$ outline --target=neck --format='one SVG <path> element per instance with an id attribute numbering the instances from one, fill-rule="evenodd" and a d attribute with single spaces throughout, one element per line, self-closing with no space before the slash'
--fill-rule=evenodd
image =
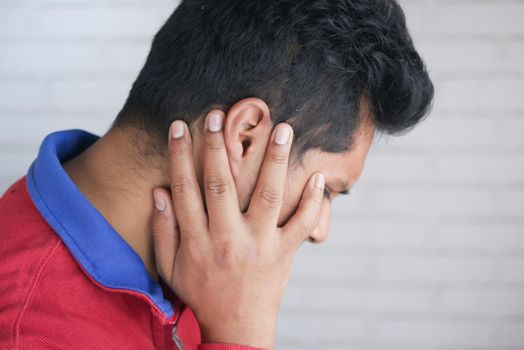
<path id="1" fill-rule="evenodd" d="M 140 159 L 137 144 L 133 144 L 132 140 L 137 140 L 136 133 L 128 130 L 112 129 L 84 152 L 63 164 L 63 167 L 75 184 L 90 202 L 105 218 L 140 257 L 144 263 L 148 272 L 154 280 L 158 280 L 158 275 L 156 270 L 150 221 L 153 213 L 152 189 L 161 185 L 160 170 L 152 168 L 148 169 L 137 164 L 136 159 Z"/>

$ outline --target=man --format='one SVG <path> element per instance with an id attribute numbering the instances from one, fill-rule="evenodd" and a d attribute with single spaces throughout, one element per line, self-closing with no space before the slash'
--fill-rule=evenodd
<path id="1" fill-rule="evenodd" d="M 427 114 L 434 91 L 422 61 L 413 46 L 401 8 L 392 0 L 224 0 L 218 1 L 184 0 L 156 35 L 147 60 L 112 128 L 101 138 L 79 130 L 64 131 L 48 135 L 28 173 L 8 190 L 0 201 L 0 289 L 0 346 L 11 349 L 36 349 L 40 348 L 233 349 L 273 348 L 278 307 L 287 283 L 293 253 L 303 241 L 323 242 L 328 231 L 331 202 L 337 193 L 346 193 L 359 176 L 375 131 L 395 133 L 411 128 Z"/>

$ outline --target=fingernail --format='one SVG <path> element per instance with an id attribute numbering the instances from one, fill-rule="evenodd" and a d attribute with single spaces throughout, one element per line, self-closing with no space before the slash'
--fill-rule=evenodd
<path id="1" fill-rule="evenodd" d="M 177 120 L 172 123 L 172 127 L 171 134 L 174 139 L 178 139 L 182 137 L 184 134 L 184 127 L 182 122 L 178 120 Z"/>
<path id="2" fill-rule="evenodd" d="M 288 141 L 290 136 L 290 132 L 289 127 L 283 126 L 279 126 L 278 128 L 277 126 L 276 136 L 275 134 L 274 142 L 279 145 L 285 145 Z"/>
<path id="3" fill-rule="evenodd" d="M 154 199 L 155 207 L 158 211 L 163 212 L 166 208 L 166 204 L 162 196 L 155 192 L 154 193 Z"/>
<path id="4" fill-rule="evenodd" d="M 208 116 L 208 130 L 211 132 L 216 132 L 221 131 L 223 122 L 223 118 L 222 114 L 216 112 Z"/>
<path id="5" fill-rule="evenodd" d="M 325 178 L 323 174 L 321 173 L 320 173 L 316 175 L 315 180 L 315 186 L 320 189 L 323 189 L 325 184 Z"/>

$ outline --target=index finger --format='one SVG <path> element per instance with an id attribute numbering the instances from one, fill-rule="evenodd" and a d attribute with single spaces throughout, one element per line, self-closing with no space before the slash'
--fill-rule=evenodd
<path id="1" fill-rule="evenodd" d="M 247 220 L 253 220 L 265 227 L 276 227 L 280 213 L 287 175 L 289 156 L 293 135 L 293 131 L 290 125 L 286 123 L 281 123 L 275 127 L 270 142 L 267 147 L 266 154 L 259 177 L 249 208 L 246 214 Z"/>

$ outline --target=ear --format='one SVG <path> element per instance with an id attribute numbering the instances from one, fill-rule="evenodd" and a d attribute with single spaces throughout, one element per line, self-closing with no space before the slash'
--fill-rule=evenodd
<path id="1" fill-rule="evenodd" d="M 258 98 L 247 98 L 239 101 L 232 106 L 227 113 L 224 128 L 224 136 L 231 169 L 233 175 L 236 181 L 243 168 L 249 168 L 255 165 L 265 153 L 265 149 L 270 136 L 273 125 L 270 115 L 269 108 L 265 102 Z"/>

